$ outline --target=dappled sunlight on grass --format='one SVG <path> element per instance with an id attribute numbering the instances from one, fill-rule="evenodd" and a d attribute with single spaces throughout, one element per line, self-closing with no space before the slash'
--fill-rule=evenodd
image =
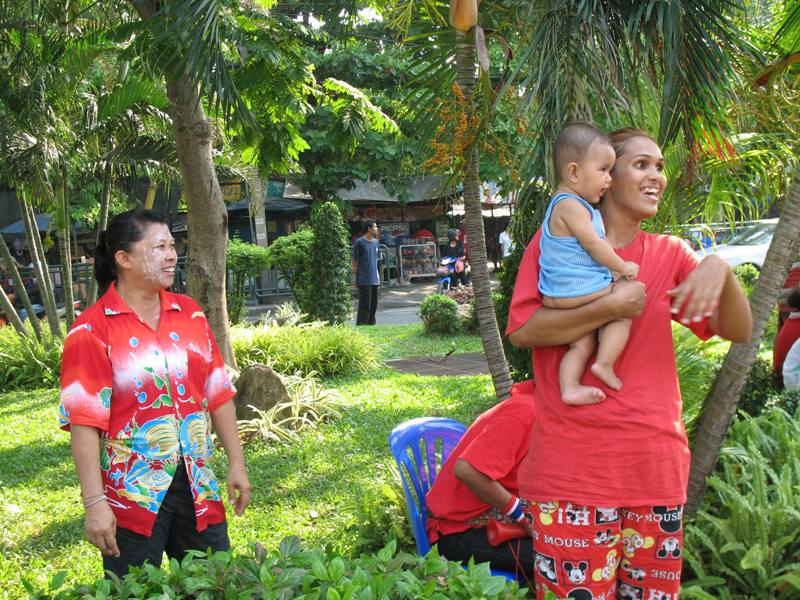
<path id="1" fill-rule="evenodd" d="M 252 504 L 241 518 L 229 511 L 231 542 L 242 551 L 260 541 L 273 548 L 286 535 L 300 535 L 309 546 L 328 546 L 345 553 L 359 551 L 356 532 L 371 516 L 363 514 L 364 499 L 378 494 L 382 483 L 393 484 L 392 461 L 387 438 L 392 428 L 404 420 L 425 415 L 448 416 L 468 423 L 495 402 L 489 377 L 420 377 L 382 368 L 365 375 L 326 379 L 325 386 L 337 388 L 345 399 L 341 417 L 302 432 L 298 441 L 285 445 L 251 442 L 244 448 L 253 490 Z M 68 584 L 92 581 L 102 574 L 100 553 L 84 539 L 80 491 L 70 453 L 68 434 L 57 429 L 57 392 L 51 389 L 0 395 L 0 499 L 5 507 L 0 514 L 0 597 L 17 598 L 27 595 L 19 582 L 21 572 L 41 589 L 58 570 L 68 570 Z M 212 465 L 222 481 L 227 467 L 224 453 L 217 452 Z M 404 333 L 414 340 L 416 334 L 410 329 Z"/>
<path id="2" fill-rule="evenodd" d="M 425 333 L 424 326 L 420 323 L 409 323 L 411 324 L 366 326 L 358 327 L 358 331 L 368 335 L 370 341 L 379 348 L 382 360 L 438 356 L 442 356 L 451 350 L 454 343 L 456 353 L 482 352 L 481 338 L 477 335 L 460 334 L 453 336 L 432 336 Z"/>

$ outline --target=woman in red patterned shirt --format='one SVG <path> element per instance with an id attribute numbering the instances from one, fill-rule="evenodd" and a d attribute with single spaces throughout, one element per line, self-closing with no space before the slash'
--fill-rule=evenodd
<path id="1" fill-rule="evenodd" d="M 222 550 L 230 548 L 220 487 L 207 462 L 213 447 L 208 426 L 212 424 L 228 456 L 227 493 L 237 515 L 249 504 L 250 490 L 231 399 L 235 392 L 205 315 L 193 299 L 166 291 L 172 285 L 177 261 L 172 235 L 164 218 L 151 210 L 135 209 L 114 217 L 101 237 L 95 256 L 95 277 L 105 294 L 76 320 L 65 341 L 61 378 L 60 426 L 71 432 L 71 445 L 86 511 L 85 529 L 88 540 L 102 551 L 105 570 L 123 576 L 130 566 L 148 562 L 159 567 L 163 552 L 180 560 L 188 550 Z"/>

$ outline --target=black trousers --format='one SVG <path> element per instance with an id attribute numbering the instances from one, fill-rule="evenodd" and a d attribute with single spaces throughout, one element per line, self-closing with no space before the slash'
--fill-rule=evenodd
<path id="1" fill-rule="evenodd" d="M 460 273 L 453 270 L 450 275 L 450 284 L 451 288 L 455 288 L 459 283 L 463 286 L 468 285 L 468 280 L 466 270 L 460 272 Z"/>
<path id="2" fill-rule="evenodd" d="M 378 302 L 378 285 L 358 285 L 359 293 L 359 298 L 356 325 L 376 325 L 376 320 L 375 316 Z"/>
<path id="3" fill-rule="evenodd" d="M 189 550 L 228 550 L 230 546 L 226 522 L 210 525 L 202 532 L 197 532 L 195 511 L 185 465 L 181 462 L 159 510 L 150 538 L 123 528 L 117 528 L 116 539 L 120 553 L 119 557 L 103 556 L 104 569 L 122 577 L 127 573 L 130 566 L 139 566 L 147 562 L 157 567 L 161 565 L 163 553 L 166 551 L 168 557 L 181 560 Z"/>
<path id="4" fill-rule="evenodd" d="M 516 538 L 495 546 L 490 545 L 488 541 L 485 527 L 480 527 L 457 533 L 441 536 L 436 543 L 440 554 L 448 559 L 466 563 L 473 556 L 476 563 L 483 562 L 488 562 L 491 568 L 516 573 L 520 583 L 527 586 L 528 580 L 533 580 L 534 563 L 533 543 L 531 537 Z"/>

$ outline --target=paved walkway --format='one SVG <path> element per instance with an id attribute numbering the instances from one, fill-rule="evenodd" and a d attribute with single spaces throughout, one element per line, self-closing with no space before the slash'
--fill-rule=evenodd
<path id="1" fill-rule="evenodd" d="M 447 375 L 451 376 L 468 375 L 481 375 L 489 373 L 486 359 L 484 353 L 466 353 L 452 355 L 443 360 L 442 358 L 401 359 L 386 361 L 387 365 L 400 372 L 405 373 L 429 376 L 436 376 Z"/>
<path id="2" fill-rule="evenodd" d="M 379 298 L 376 318 L 377 324 L 397 324 L 414 323 L 420 321 L 417 311 L 423 299 L 436 291 L 437 281 L 434 277 L 424 279 L 417 279 L 412 283 L 393 287 L 381 286 L 379 290 Z M 262 314 L 273 309 L 279 304 L 293 301 L 292 295 L 282 295 L 277 297 L 273 296 L 269 298 L 270 304 L 250 306 L 246 320 L 250 322 L 257 322 Z M 355 324 L 355 315 L 357 308 L 358 300 L 354 297 L 352 323 Z M 496 275 L 491 274 L 493 288 L 497 285 Z"/>

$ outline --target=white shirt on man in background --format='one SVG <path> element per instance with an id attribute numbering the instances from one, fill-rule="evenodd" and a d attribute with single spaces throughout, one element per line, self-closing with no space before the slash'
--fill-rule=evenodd
<path id="1" fill-rule="evenodd" d="M 783 363 L 782 372 L 783 381 L 785 389 L 791 391 L 800 390 L 800 339 L 797 339 L 788 352 Z"/>
<path id="2" fill-rule="evenodd" d="M 499 236 L 499 241 L 501 248 L 501 258 L 505 259 L 510 253 L 513 248 L 513 242 L 507 230 L 503 230 Z"/>

